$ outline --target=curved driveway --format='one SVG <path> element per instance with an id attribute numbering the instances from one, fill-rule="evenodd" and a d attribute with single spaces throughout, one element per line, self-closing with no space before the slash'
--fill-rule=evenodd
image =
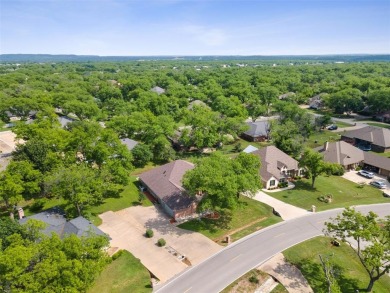
<path id="1" fill-rule="evenodd" d="M 180 275 L 165 284 L 160 288 L 155 291 L 159 293 L 179 293 L 206 292 L 208 293 L 219 292 L 235 280 L 250 270 L 260 265 L 277 253 L 281 252 L 288 248 L 313 237 L 323 234 L 322 230 L 324 226 L 324 222 L 342 212 L 342 209 L 336 209 L 305 216 L 280 223 L 250 235 L 232 244 L 213 256 L 198 265 L 191 268 L 185 271 Z M 356 210 L 363 212 L 373 211 L 382 217 L 390 214 L 390 204 L 385 204 L 369 205 L 356 207 Z"/>

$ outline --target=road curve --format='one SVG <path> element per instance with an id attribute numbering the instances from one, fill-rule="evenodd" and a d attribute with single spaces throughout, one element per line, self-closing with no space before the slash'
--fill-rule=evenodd
<path id="1" fill-rule="evenodd" d="M 287 221 L 274 225 L 252 234 L 230 245 L 218 253 L 196 266 L 192 267 L 159 288 L 154 292 L 163 293 L 208 293 L 219 292 L 235 280 L 247 272 L 263 263 L 274 255 L 288 248 L 306 240 L 322 234 L 324 222 L 342 212 L 342 209 L 335 209 L 308 215 Z M 355 209 L 364 213 L 372 211 L 383 217 L 390 215 L 390 203 L 373 205 L 359 206 L 355 207 Z"/>

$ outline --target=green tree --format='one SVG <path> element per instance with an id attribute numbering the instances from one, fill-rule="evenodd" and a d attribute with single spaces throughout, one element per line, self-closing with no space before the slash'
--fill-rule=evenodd
<path id="1" fill-rule="evenodd" d="M 63 198 L 71 203 L 75 208 L 79 216 L 82 215 L 82 210 L 91 205 L 98 203 L 102 199 L 104 191 L 104 182 L 97 176 L 97 172 L 83 164 L 79 165 L 75 165 L 65 168 L 60 168 L 47 177 L 45 183 L 46 187 L 46 191 L 52 194 Z"/>
<path id="2" fill-rule="evenodd" d="M 324 162 L 323 157 L 321 154 L 311 149 L 306 149 L 303 154 L 301 159 L 299 163 L 301 167 L 305 167 L 307 174 L 311 175 L 312 184 L 312 188 L 314 188 L 315 180 L 318 176 L 322 174 L 326 171 Z"/>
<path id="3" fill-rule="evenodd" d="M 372 112 L 375 113 L 385 112 L 390 110 L 390 90 L 389 88 L 385 88 L 383 89 L 375 90 L 370 92 L 367 99 L 367 105 L 369 105 Z"/>
<path id="4" fill-rule="evenodd" d="M 134 166 L 143 168 L 147 163 L 153 159 L 153 154 L 148 146 L 144 144 L 139 143 L 132 149 L 133 161 Z"/>
<path id="5" fill-rule="evenodd" d="M 200 192 L 204 195 L 199 206 L 199 210 L 234 208 L 237 206 L 239 195 L 243 192 L 253 193 L 261 188 L 261 181 L 259 175 L 260 161 L 256 156 L 249 154 L 241 153 L 235 159 L 231 159 L 217 152 L 208 157 L 204 158 L 199 161 L 194 169 L 189 171 L 184 175 L 183 184 L 186 189 L 190 194 L 194 195 Z"/>
<path id="6" fill-rule="evenodd" d="M 376 214 L 371 212 L 365 215 L 357 211 L 353 208 L 346 208 L 343 213 L 330 221 L 325 223 L 325 233 L 333 237 L 348 243 L 352 247 L 366 271 L 370 279 L 366 291 L 371 292 L 376 281 L 390 271 L 390 215 L 381 221 Z"/>
<path id="7" fill-rule="evenodd" d="M 23 199 L 22 195 L 24 190 L 22 181 L 20 176 L 16 175 L 11 175 L 8 171 L 4 171 L 0 173 L 0 197 L 4 202 L 6 208 L 9 213 L 11 219 L 14 217 L 14 209 L 17 204 Z"/>

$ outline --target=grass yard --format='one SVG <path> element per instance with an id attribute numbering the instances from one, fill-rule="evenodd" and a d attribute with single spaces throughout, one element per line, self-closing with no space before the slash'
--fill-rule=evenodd
<path id="1" fill-rule="evenodd" d="M 137 186 L 137 181 L 135 176 L 131 176 L 130 182 L 124 189 L 121 194 L 119 198 L 109 198 L 105 199 L 104 203 L 100 204 L 101 205 L 90 207 L 89 211 L 91 214 L 90 220 L 97 226 L 101 224 L 101 220 L 98 215 L 107 211 L 117 211 L 131 206 L 135 206 L 140 205 L 139 198 L 139 190 Z M 151 206 L 152 204 L 146 197 L 142 202 L 142 206 Z"/>
<path id="2" fill-rule="evenodd" d="M 328 292 L 326 279 L 320 262 L 319 255 L 333 255 L 331 259 L 334 266 L 338 269 L 339 273 L 337 280 L 342 292 L 357 292 L 356 290 L 364 291 L 369 282 L 368 275 L 355 253 L 348 245 L 343 243 L 338 247 L 332 246 L 328 237 L 317 237 L 290 248 L 283 252 L 284 255 L 289 262 L 296 265 L 300 269 L 315 293 L 322 293 Z M 390 284 L 390 277 L 386 275 L 375 283 L 373 292 L 378 293 L 385 293 L 389 292 Z"/>
<path id="3" fill-rule="evenodd" d="M 242 197 L 240 200 L 240 205 L 234 210 L 233 210 L 231 215 L 215 220 L 210 219 L 192 220 L 179 225 L 180 228 L 198 232 L 215 241 L 222 245 L 227 244 L 223 242 L 224 236 L 231 235 L 231 240 L 234 241 L 239 239 L 256 231 L 278 222 L 282 221 L 280 217 L 277 217 L 272 214 L 272 208 L 262 203 L 246 197 Z"/>
<path id="4" fill-rule="evenodd" d="M 338 176 L 320 176 L 316 178 L 315 185 L 315 189 L 311 188 L 311 179 L 303 179 L 295 182 L 296 187 L 293 189 L 268 194 L 278 199 L 295 206 L 303 208 L 307 210 L 311 209 L 312 204 L 316 206 L 318 211 L 350 206 L 355 205 L 372 204 L 376 203 L 389 202 L 389 199 L 382 196 L 382 192 L 378 189 L 368 185 L 361 188 L 357 184 Z M 322 196 L 330 193 L 333 197 L 332 203 L 319 202 L 318 197 Z"/>
<path id="5" fill-rule="evenodd" d="M 312 135 L 309 138 L 305 143 L 306 147 L 313 148 L 320 146 L 323 146 L 326 141 L 331 142 L 337 141 L 340 140 L 341 136 L 339 133 L 330 131 L 328 130 L 321 130 L 323 131 L 316 132 Z"/>
<path id="6" fill-rule="evenodd" d="M 374 126 L 384 128 L 390 129 L 390 124 L 381 123 L 377 122 L 364 122 L 367 124 L 371 126 Z"/>
<path id="7" fill-rule="evenodd" d="M 152 292 L 152 288 L 150 282 L 150 276 L 148 270 L 142 265 L 140 261 L 127 251 L 123 251 L 121 255 L 115 260 L 110 263 L 103 271 L 93 285 L 88 291 L 90 293 L 127 293 L 129 292 L 146 293 Z"/>
<path id="8" fill-rule="evenodd" d="M 353 124 L 348 123 L 341 121 L 337 121 L 332 123 L 338 126 L 338 128 L 342 128 L 354 126 Z"/>

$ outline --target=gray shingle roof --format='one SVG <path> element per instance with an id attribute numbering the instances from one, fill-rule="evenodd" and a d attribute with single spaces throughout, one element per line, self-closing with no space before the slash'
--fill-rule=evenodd
<path id="1" fill-rule="evenodd" d="M 382 157 L 384 156 L 379 156 L 375 154 L 368 152 L 364 152 L 364 161 L 365 163 L 385 170 L 390 170 L 390 158 Z"/>
<path id="2" fill-rule="evenodd" d="M 260 157 L 261 161 L 260 176 L 264 181 L 268 181 L 272 177 L 279 179 L 282 177 L 280 169 L 284 166 L 286 166 L 288 170 L 297 170 L 299 169 L 298 165 L 298 161 L 297 161 L 285 153 L 274 146 L 267 146 L 251 153 Z"/>
<path id="3" fill-rule="evenodd" d="M 181 180 L 186 172 L 194 168 L 193 164 L 183 160 L 177 160 L 158 167 L 146 172 L 142 173 L 139 177 L 146 186 L 158 197 L 167 204 L 170 209 L 174 211 L 188 207 L 195 199 L 191 197 L 187 194 L 182 186 Z"/>
<path id="4" fill-rule="evenodd" d="M 156 93 L 160 95 L 161 94 L 165 93 L 165 89 L 164 89 L 160 87 L 156 86 L 152 88 L 151 91 Z"/>
<path id="5" fill-rule="evenodd" d="M 83 217 L 78 217 L 69 221 L 68 222 L 65 216 L 65 212 L 61 209 L 57 207 L 54 207 L 39 213 L 19 220 L 20 225 L 26 223 L 30 219 L 34 219 L 42 221 L 47 224 L 46 229 L 42 232 L 47 235 L 51 235 L 53 232 L 57 234 L 62 238 L 67 235 L 74 234 L 78 236 L 86 236 L 90 232 L 97 235 L 107 236 L 106 234 Z"/>
<path id="6" fill-rule="evenodd" d="M 120 139 L 123 144 L 127 147 L 130 152 L 138 143 L 137 141 L 127 138 L 122 138 L 124 139 Z"/>
<path id="7" fill-rule="evenodd" d="M 351 138 L 356 138 L 367 141 L 379 146 L 388 148 L 389 146 L 390 148 L 390 130 L 385 128 L 378 127 L 372 126 L 367 126 L 362 128 L 345 132 L 341 135 L 343 136 Z"/>
<path id="8" fill-rule="evenodd" d="M 68 124 L 74 121 L 75 121 L 75 120 L 66 116 L 60 116 L 59 115 L 58 120 L 60 123 L 62 128 L 66 127 L 67 125 Z"/>
<path id="9" fill-rule="evenodd" d="M 270 130 L 270 126 L 268 121 L 259 121 L 255 122 L 248 122 L 247 124 L 249 125 L 250 129 L 244 133 L 249 136 L 254 137 L 264 136 L 268 136 L 269 130 Z"/>

